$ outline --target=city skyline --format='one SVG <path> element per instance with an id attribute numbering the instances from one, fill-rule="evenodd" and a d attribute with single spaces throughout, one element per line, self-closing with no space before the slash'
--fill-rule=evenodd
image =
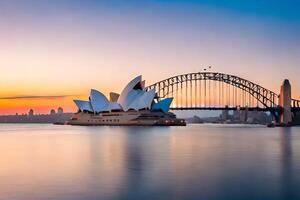
<path id="1" fill-rule="evenodd" d="M 225 3 L 224 1 L 125 1 L 72 1 L 5 1 L 0 1 L 0 25 L 2 29 L 0 36 L 0 65 L 1 69 L 0 82 L 0 114 L 26 113 L 30 107 L 40 113 L 46 113 L 53 107 L 63 106 L 66 111 L 77 111 L 72 99 L 86 99 L 85 91 L 91 88 L 99 89 L 108 96 L 108 91 L 120 92 L 123 86 L 131 77 L 141 74 L 147 81 L 147 85 L 174 75 L 200 71 L 204 68 L 211 65 L 213 71 L 237 75 L 257 83 L 277 93 L 282 82 L 286 77 L 291 81 L 293 97 L 300 99 L 300 82 L 297 77 L 300 72 L 298 64 L 300 60 L 298 56 L 300 52 L 300 15 L 297 11 L 298 2 L 273 1 L 254 2 L 250 1 Z"/>

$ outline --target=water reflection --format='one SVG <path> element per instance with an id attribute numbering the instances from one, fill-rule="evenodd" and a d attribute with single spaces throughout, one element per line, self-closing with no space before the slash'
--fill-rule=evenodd
<path id="1" fill-rule="evenodd" d="M 75 199 L 222 199 L 299 199 L 300 170 L 300 141 L 299 128 L 282 129 L 278 128 L 270 129 L 263 127 L 223 126 L 153 127 L 81 127 L 41 125 L 20 127 L 16 125 L 9 127 L 0 127 L 0 199 L 60 199 L 64 200 Z"/>
<path id="2" fill-rule="evenodd" d="M 127 174 L 126 165 L 124 158 L 126 154 L 126 141 L 124 141 L 124 137 L 121 135 L 109 134 L 105 134 L 109 131 L 107 127 L 87 127 L 86 131 L 88 134 L 90 151 L 89 152 L 89 162 L 85 164 L 90 168 L 86 171 L 89 172 L 89 181 L 86 187 L 88 189 L 86 198 L 96 198 L 101 193 L 103 199 L 112 199 L 117 197 L 120 192 L 121 187 L 126 181 Z"/>
<path id="3" fill-rule="evenodd" d="M 295 197 L 293 193 L 294 189 L 293 188 L 293 179 L 292 170 L 293 160 L 292 141 L 291 128 L 280 128 L 280 133 L 281 155 L 281 180 L 280 180 L 282 192 L 282 198 L 285 199 L 295 199 Z"/>

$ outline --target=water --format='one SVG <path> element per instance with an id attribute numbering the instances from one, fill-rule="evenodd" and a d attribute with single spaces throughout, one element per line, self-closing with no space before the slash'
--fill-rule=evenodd
<path id="1" fill-rule="evenodd" d="M 223 125 L 190 125 L 186 127 L 79 127 L 73 126 L 0 124 L 0 199 L 11 200 L 46 200 L 110 199 L 143 199 L 147 200 L 160 199 L 215 199 L 220 200 L 251 199 L 300 199 L 300 128 L 268 128 L 261 126 Z"/>

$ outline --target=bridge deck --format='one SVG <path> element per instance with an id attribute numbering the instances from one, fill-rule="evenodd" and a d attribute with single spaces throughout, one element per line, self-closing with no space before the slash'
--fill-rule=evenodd
<path id="1" fill-rule="evenodd" d="M 174 110 L 241 110 L 258 111 L 266 111 L 275 110 L 279 109 L 276 107 L 272 108 L 268 108 L 252 107 L 246 107 L 248 108 L 244 107 L 172 107 L 169 109 Z"/>
<path id="2" fill-rule="evenodd" d="M 272 111 L 278 111 L 281 109 L 277 107 L 266 108 L 256 107 L 172 107 L 169 109 L 174 110 L 240 110 L 257 111 L 265 111 L 263 112 Z M 293 112 L 300 112 L 300 108 L 296 107 L 292 107 L 291 110 Z"/>

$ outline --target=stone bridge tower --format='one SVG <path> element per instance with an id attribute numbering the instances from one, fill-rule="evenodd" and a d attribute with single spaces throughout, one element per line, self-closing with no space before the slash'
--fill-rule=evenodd
<path id="1" fill-rule="evenodd" d="M 292 122 L 291 102 L 291 87 L 290 83 L 288 79 L 285 79 L 282 85 L 281 85 L 279 101 L 279 104 L 282 109 L 282 111 L 280 115 L 280 120 L 278 121 L 282 124 L 286 125 Z"/>

